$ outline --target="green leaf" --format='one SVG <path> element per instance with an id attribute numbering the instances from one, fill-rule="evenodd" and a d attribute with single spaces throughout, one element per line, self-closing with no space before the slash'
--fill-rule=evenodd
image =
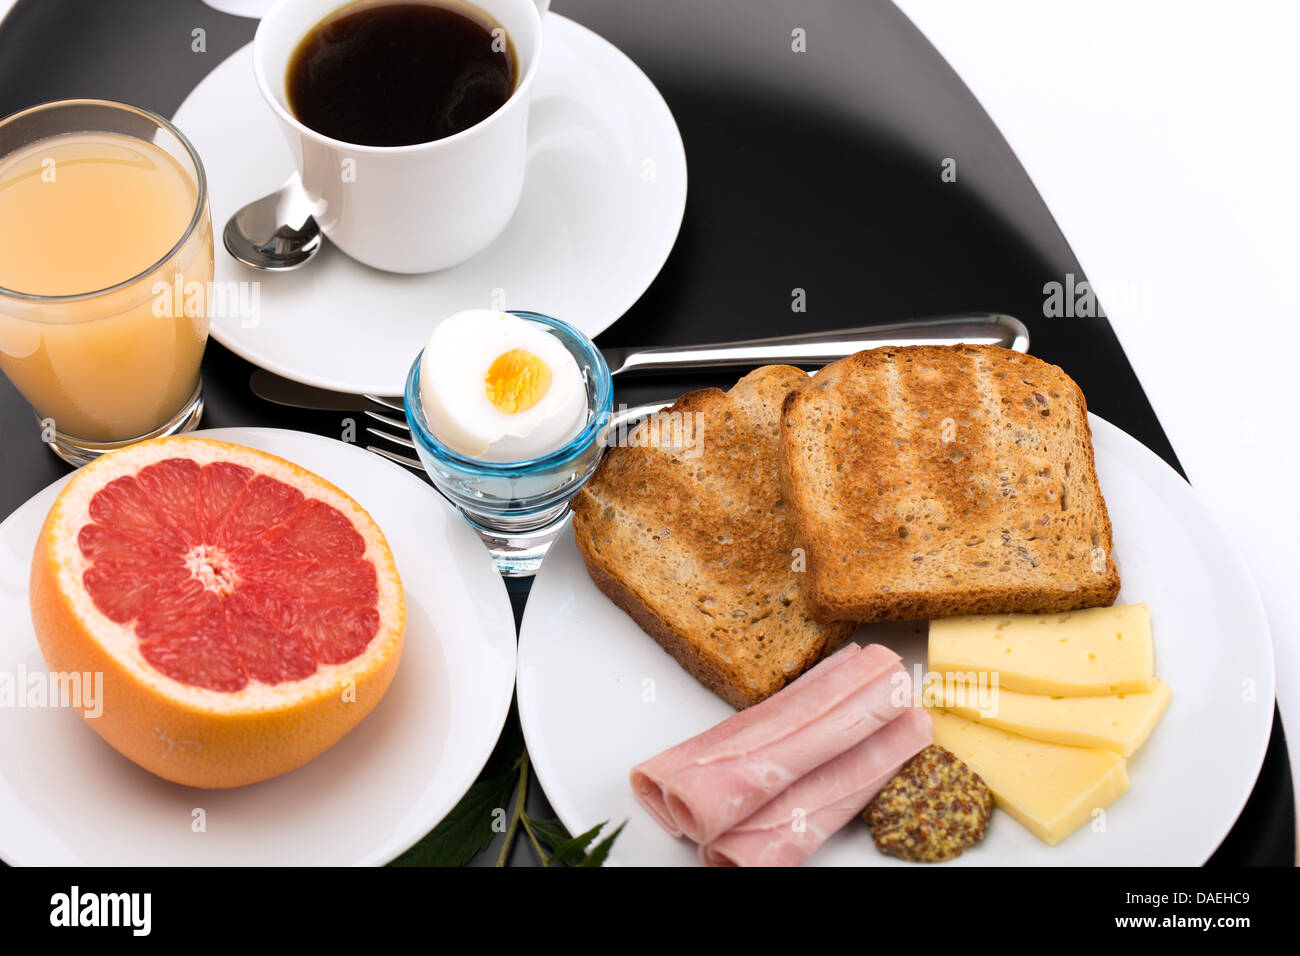
<path id="1" fill-rule="evenodd" d="M 561 862 L 568 864 L 577 864 L 585 858 L 587 848 L 608 821 L 604 821 L 578 836 L 563 842 L 553 848 L 552 853 L 546 863 Z"/>
<path id="2" fill-rule="evenodd" d="M 525 814 L 524 821 L 545 847 L 552 852 L 565 843 L 569 842 L 572 838 L 568 831 L 558 819 L 550 820 L 538 820 Z"/>
<path id="3" fill-rule="evenodd" d="M 626 826 L 626 820 L 616 830 L 594 847 L 592 851 L 577 864 L 578 867 L 602 867 L 607 858 L 615 840 Z"/>
<path id="4" fill-rule="evenodd" d="M 552 838 L 564 833 L 564 827 L 557 821 L 531 821 L 537 834 L 542 837 L 542 827 L 549 828 L 548 836 L 542 838 L 552 847 L 552 853 L 546 863 L 559 862 L 578 867 L 601 867 L 607 858 L 615 840 L 626 826 L 626 821 L 588 852 L 587 848 L 609 822 L 604 821 L 579 836 L 552 844 Z"/>
<path id="5" fill-rule="evenodd" d="M 389 864 L 401 867 L 416 866 L 463 866 L 489 846 L 497 832 L 493 828 L 496 812 L 507 807 L 517 779 L 516 769 L 512 767 L 494 776 L 482 778 L 473 785 L 460 802 L 442 821 L 438 826 L 413 847 Z"/>

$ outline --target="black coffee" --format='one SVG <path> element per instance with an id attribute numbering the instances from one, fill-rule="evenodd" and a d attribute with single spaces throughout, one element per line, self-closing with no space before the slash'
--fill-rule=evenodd
<path id="1" fill-rule="evenodd" d="M 371 146 L 400 146 L 434 141 L 467 129 L 494 113 L 512 95 L 516 73 L 515 55 L 502 29 L 488 15 L 467 4 L 459 5 L 413 2 L 374 4 L 344 8 L 313 27 L 297 46 L 288 63 L 287 90 L 290 109 L 301 122 L 317 132 L 345 142 Z"/>

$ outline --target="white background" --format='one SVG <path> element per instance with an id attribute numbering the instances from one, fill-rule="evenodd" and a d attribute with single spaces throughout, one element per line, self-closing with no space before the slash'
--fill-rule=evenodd
<path id="1" fill-rule="evenodd" d="M 1300 739 L 1300 493 L 1296 387 L 1300 382 L 1300 192 L 1295 165 L 1300 163 L 1299 4 L 1285 0 L 1214 3 L 1162 0 L 896 0 L 977 96 L 1030 175 L 1097 292 L 1187 474 L 1251 566 L 1269 617 L 1276 651 L 1280 708 L 1291 734 L 1292 778 L 1300 785 L 1296 759 Z"/>
<path id="2" fill-rule="evenodd" d="M 1187 473 L 1251 566 L 1269 617 L 1277 656 L 1279 702 L 1291 736 L 1293 774 L 1300 803 L 1300 734 L 1300 528 L 1300 410 L 1295 405 L 1300 368 L 1300 122 L 1299 3 L 1283 0 L 1242 0 L 1235 3 L 1171 0 L 895 0 L 969 86 L 1006 138 L 1041 193 L 1094 286 Z M 270 0 L 206 0 L 234 12 L 255 12 Z M 0 0 L 1 17 L 15 0 Z"/>

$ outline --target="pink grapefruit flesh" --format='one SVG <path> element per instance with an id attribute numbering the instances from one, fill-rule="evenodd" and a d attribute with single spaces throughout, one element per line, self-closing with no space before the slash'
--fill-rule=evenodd
<path id="1" fill-rule="evenodd" d="M 405 604 L 390 549 L 371 517 L 344 493 L 309 471 L 259 451 L 200 438 L 158 439 L 106 455 L 77 474 L 56 500 L 38 543 L 32 571 L 32 610 L 38 638 L 51 670 L 101 671 L 105 674 L 104 714 L 89 723 L 125 755 L 166 778 L 201 786 L 232 786 L 281 773 L 325 750 L 369 712 L 387 687 L 400 654 Z"/>

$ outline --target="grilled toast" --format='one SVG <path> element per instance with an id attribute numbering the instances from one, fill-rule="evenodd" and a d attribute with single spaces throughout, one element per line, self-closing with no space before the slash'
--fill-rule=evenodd
<path id="1" fill-rule="evenodd" d="M 1113 558 L 1111 526 L 1096 474 L 1085 400 L 1079 388 L 1061 369 L 1030 356 L 992 346 L 919 346 L 875 349 L 854 354 L 826 367 L 784 401 L 781 430 L 781 482 L 798 546 L 806 548 L 808 565 L 802 588 L 815 618 L 824 621 L 909 620 L 975 613 L 1059 611 L 1114 603 L 1121 581 Z"/>
<path id="2" fill-rule="evenodd" d="M 790 527 L 780 491 L 778 455 L 780 410 L 787 392 L 808 383 L 808 375 L 790 366 L 767 366 L 748 374 L 727 392 L 709 388 L 686 394 L 666 411 L 639 426 L 624 447 L 610 448 L 593 477 L 573 501 L 573 525 L 578 545 L 593 581 L 701 683 L 740 710 L 770 696 L 849 637 L 855 625 L 813 621 L 800 588 Z"/>

